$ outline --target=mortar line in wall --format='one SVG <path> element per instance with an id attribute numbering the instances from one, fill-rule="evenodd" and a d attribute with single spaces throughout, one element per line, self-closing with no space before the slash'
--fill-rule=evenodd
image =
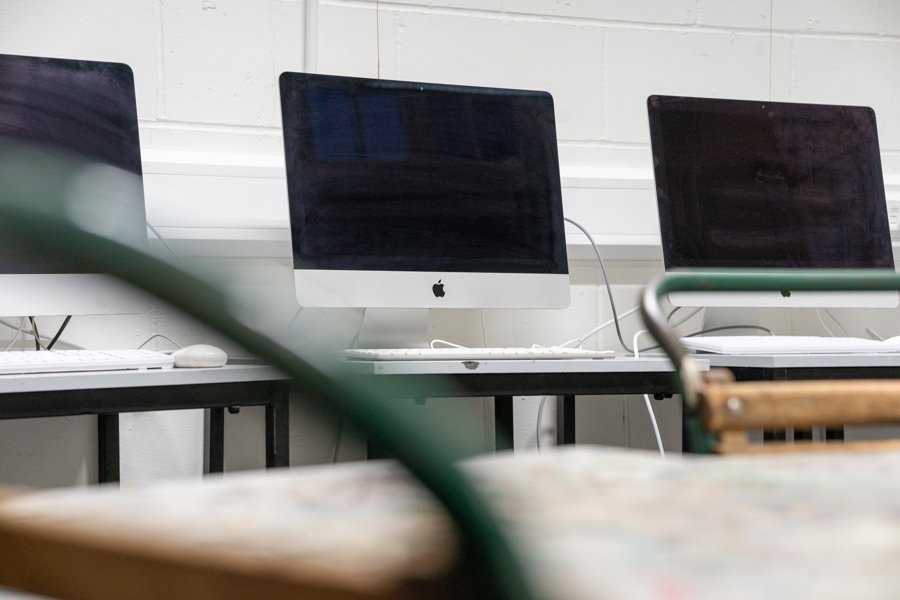
<path id="1" fill-rule="evenodd" d="M 398 74 L 401 70 L 401 61 L 403 56 L 402 47 L 405 39 L 406 29 L 401 21 L 399 15 L 395 12 L 392 16 L 392 21 L 391 26 L 394 37 L 393 46 L 393 53 L 391 66 L 393 70 L 393 74 Z"/>
<path id="2" fill-rule="evenodd" d="M 270 74 L 271 81 L 277 81 L 279 76 L 279 69 L 277 68 L 278 42 L 278 38 L 274 24 L 279 18 L 279 14 L 273 12 L 280 9 L 272 3 L 268 7 L 268 23 L 271 35 L 270 44 L 271 69 Z M 270 108 L 273 109 L 274 114 L 280 113 L 280 98 L 276 98 L 273 94 L 270 98 Z M 302 56 L 295 57 L 299 61 L 295 64 L 302 64 Z M 303 23 L 297 23 L 299 26 Z"/>
<path id="3" fill-rule="evenodd" d="M 437 7 L 433 6 L 425 7 L 379 1 L 382 10 L 392 10 L 396 12 L 479 17 L 505 21 L 544 22 L 615 29 L 634 29 L 668 31 L 682 33 L 687 31 L 724 34 L 740 33 L 754 36 L 769 37 L 770 35 L 828 39 L 844 39 L 862 41 L 900 42 L 900 34 L 894 35 L 878 33 L 857 33 L 834 31 L 812 31 L 800 29 L 782 29 L 750 27 L 706 25 L 695 23 L 651 23 L 629 20 L 606 20 L 595 17 L 561 16 L 527 13 L 503 12 L 473 8 Z M 369 8 L 374 0 L 327 0 L 322 4 L 344 7 Z"/>
<path id="4" fill-rule="evenodd" d="M 849 32 L 829 31 L 783 30 L 775 30 L 775 36 L 814 39 L 833 40 L 838 39 L 846 41 L 862 41 L 871 42 L 876 41 L 893 43 L 900 42 L 900 34 L 896 35 L 882 34 L 870 34 Z"/>
<path id="5" fill-rule="evenodd" d="M 157 90 L 159 95 L 157 101 L 157 118 L 163 118 L 166 113 L 166 97 L 165 90 L 166 70 L 165 63 L 165 39 L 164 10 L 163 8 L 165 0 L 160 0 L 158 5 L 159 33 L 159 67 L 157 71 Z"/>
<path id="6" fill-rule="evenodd" d="M 769 39 L 769 100 L 771 101 L 773 97 L 773 68 L 774 62 L 773 58 L 774 46 L 774 0 L 770 0 L 769 25 L 769 33 L 770 31 Z"/>
<path id="7" fill-rule="evenodd" d="M 788 73 L 789 80 L 788 85 L 788 95 L 789 99 L 793 99 L 794 90 L 798 89 L 798 83 L 799 75 L 797 50 L 792 39 L 787 41 L 788 54 L 789 58 Z"/>
<path id="8" fill-rule="evenodd" d="M 597 27 L 607 27 L 661 29 L 683 32 L 685 28 L 694 29 L 717 30 L 723 33 L 730 33 L 736 30 L 744 30 L 760 35 L 768 35 L 768 31 L 752 28 L 730 28 L 699 25 L 695 23 L 669 24 L 622 20 L 606 20 L 595 17 L 564 16 L 533 13 L 501 11 L 484 9 L 431 6 L 426 7 L 378 0 L 382 9 L 407 13 L 481 17 L 504 21 L 525 21 L 580 25 L 589 25 Z M 342 7 L 368 8 L 375 0 L 327 0 L 321 4 Z"/>
<path id="9" fill-rule="evenodd" d="M 376 78 L 381 80 L 381 49 L 380 26 L 380 5 L 379 0 L 375 0 L 375 13 L 376 35 Z"/>
<path id="10" fill-rule="evenodd" d="M 603 123 L 603 129 L 602 133 L 604 138 L 609 135 L 609 98 L 608 73 L 607 44 L 606 35 L 605 30 L 600 32 L 600 48 L 601 50 L 599 59 L 601 72 L 601 98 L 600 98 Z"/>
<path id="11" fill-rule="evenodd" d="M 167 120 L 139 120 L 139 125 L 162 130 L 180 130 L 199 131 L 213 133 L 238 133 L 244 135 L 254 135 L 263 134 L 281 137 L 282 133 L 281 127 L 271 126 L 236 124 L 216 123 L 196 121 Z"/>

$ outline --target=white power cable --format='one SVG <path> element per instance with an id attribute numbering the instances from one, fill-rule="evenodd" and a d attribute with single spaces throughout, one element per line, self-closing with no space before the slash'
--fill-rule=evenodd
<path id="1" fill-rule="evenodd" d="M 162 244 L 176 260 L 179 263 L 183 266 L 185 264 L 182 258 L 173 248 L 169 243 L 148 220 L 146 223 L 147 228 L 151 231 Z"/>
<path id="2" fill-rule="evenodd" d="M 438 347 L 461 348 L 465 348 L 463 346 L 446 340 L 435 338 L 429 342 L 429 347 L 433 349 Z"/>
<path id="3" fill-rule="evenodd" d="M 678 321 L 669 325 L 672 329 L 673 328 L 677 327 L 683 324 L 705 309 L 705 307 L 698 307 L 693 310 L 685 316 Z"/>
<path id="4" fill-rule="evenodd" d="M 885 339 L 873 330 L 867 327 L 866 326 L 865 330 L 872 340 L 873 339 L 880 341 L 882 341 Z"/>
<path id="5" fill-rule="evenodd" d="M 36 335 L 32 328 L 25 327 L 19 329 L 19 326 L 11 323 L 4 319 L 0 319 L 0 325 L 7 327 L 21 334 L 33 336 Z M 45 340 L 48 344 L 52 339 L 51 337 L 43 334 L 38 334 L 42 344 Z M 64 342 L 60 339 L 60 343 L 64 343 L 68 347 L 74 349 L 82 349 L 81 347 L 70 342 Z"/>
<path id="6" fill-rule="evenodd" d="M 3 351 L 10 351 L 22 333 L 24 327 L 25 319 L 24 317 L 19 317 L 19 324 L 12 338 L 7 346 Z"/>
<path id="7" fill-rule="evenodd" d="M 826 307 L 824 311 L 835 323 L 843 332 L 845 336 L 850 336 L 846 328 L 836 316 L 831 312 L 830 308 Z"/>
<path id="8" fill-rule="evenodd" d="M 149 343 L 153 340 L 158 338 L 163 339 L 169 342 L 178 348 L 181 349 L 183 346 L 172 339 L 166 335 L 157 333 L 152 335 L 139 345 L 137 349 L 142 349 Z"/>
<path id="9" fill-rule="evenodd" d="M 543 396 L 540 401 L 536 421 L 536 446 L 539 453 L 542 449 L 542 444 L 541 440 L 542 434 L 541 428 L 542 422 L 542 416 L 546 402 L 548 396 Z"/>
<path id="10" fill-rule="evenodd" d="M 820 308 L 816 308 L 815 312 L 819 321 L 821 325 L 825 330 L 831 337 L 835 337 L 835 335 L 827 325 L 824 320 L 822 316 Z"/>
<path id="11" fill-rule="evenodd" d="M 565 216 L 564 221 L 570 223 L 582 232 L 590 242 L 597 258 L 600 266 L 608 296 L 619 343 L 627 353 L 632 354 L 632 350 L 628 347 L 623 338 L 621 329 L 610 282 L 605 268 L 605 264 L 597 244 L 587 229 L 575 221 Z"/>
<path id="12" fill-rule="evenodd" d="M 652 426 L 660 455 L 665 460 L 666 456 L 659 429 L 651 404 L 651 400 L 648 394 L 643 394 L 645 404 Z M 646 330 L 640 330 L 634 334 L 632 345 L 635 351 L 634 354 L 635 359 L 639 357 L 638 342 L 638 338 L 645 333 L 650 333 Z"/>
<path id="13" fill-rule="evenodd" d="M 558 345 L 558 347 L 566 347 L 576 342 L 579 348 L 589 339 L 596 334 L 606 328 L 614 324 L 617 320 L 611 319 L 595 327 L 583 335 L 579 338 L 574 338 Z M 623 313 L 619 318 L 623 319 L 628 316 L 637 312 L 640 307 L 634 307 Z"/>

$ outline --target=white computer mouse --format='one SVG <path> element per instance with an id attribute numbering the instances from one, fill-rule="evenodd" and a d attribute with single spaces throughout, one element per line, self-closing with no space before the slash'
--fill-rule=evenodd
<path id="1" fill-rule="evenodd" d="M 227 361 L 227 355 L 225 351 L 215 346 L 204 344 L 196 344 L 187 346 L 172 353 L 175 367 L 195 368 L 208 367 L 221 367 L 225 365 Z"/>

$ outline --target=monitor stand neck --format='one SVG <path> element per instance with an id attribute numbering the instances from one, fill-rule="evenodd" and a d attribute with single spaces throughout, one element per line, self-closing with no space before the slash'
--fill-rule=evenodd
<path id="1" fill-rule="evenodd" d="M 428 309 L 422 308 L 399 309 L 391 308 L 368 308 L 365 312 L 359 333 L 357 347 L 362 348 L 420 348 L 427 347 L 428 343 L 427 337 Z"/>
<path id="2" fill-rule="evenodd" d="M 759 309 L 746 307 L 707 307 L 704 313 L 702 330 L 706 330 L 721 327 L 728 327 L 738 325 L 747 325 L 754 326 L 759 325 Z M 724 329 L 724 330 L 712 332 L 708 335 L 726 336 L 724 335 L 753 335 L 755 332 L 745 329 Z"/>

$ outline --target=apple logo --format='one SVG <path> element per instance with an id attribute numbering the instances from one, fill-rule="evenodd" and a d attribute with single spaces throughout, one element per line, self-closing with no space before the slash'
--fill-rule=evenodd
<path id="1" fill-rule="evenodd" d="M 440 298 L 445 297 L 444 285 L 440 280 L 432 286 L 432 291 L 435 297 Z"/>

